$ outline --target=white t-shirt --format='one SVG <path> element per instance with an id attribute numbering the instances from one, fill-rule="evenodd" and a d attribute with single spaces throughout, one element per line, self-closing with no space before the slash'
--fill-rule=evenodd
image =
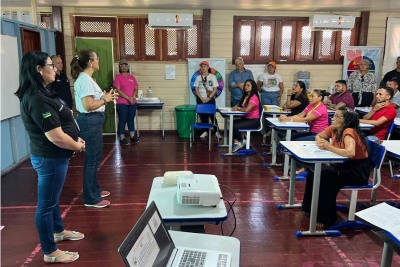
<path id="1" fill-rule="evenodd" d="M 268 92 L 273 92 L 280 91 L 279 84 L 279 83 L 283 81 L 281 76 L 280 75 L 276 73 L 272 75 L 271 75 L 267 73 L 264 73 L 259 76 L 258 81 L 262 82 L 262 90 Z"/>
<path id="2" fill-rule="evenodd" d="M 76 80 L 74 84 L 75 97 L 76 107 L 77 111 L 81 113 L 90 113 L 84 109 L 82 102 L 82 98 L 88 96 L 93 96 L 94 100 L 98 100 L 103 99 L 104 95 L 101 89 L 98 85 L 94 80 L 92 80 L 94 79 L 84 72 L 81 72 Z M 104 112 L 105 110 L 105 105 L 102 105 L 102 106 L 95 110 L 89 111 L 92 112 Z"/>
<path id="3" fill-rule="evenodd" d="M 210 74 L 207 76 L 198 75 L 195 80 L 194 86 L 199 88 L 200 95 L 204 98 L 205 98 L 210 95 L 210 93 L 215 89 L 213 88 L 218 87 L 218 82 L 215 76 L 216 75 Z"/>

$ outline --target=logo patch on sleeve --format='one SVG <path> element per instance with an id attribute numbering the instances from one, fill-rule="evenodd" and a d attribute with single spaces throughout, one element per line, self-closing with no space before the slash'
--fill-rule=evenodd
<path id="1" fill-rule="evenodd" d="M 44 112 L 46 113 L 42 113 L 43 118 L 47 118 L 51 116 L 51 113 L 49 112 Z"/>

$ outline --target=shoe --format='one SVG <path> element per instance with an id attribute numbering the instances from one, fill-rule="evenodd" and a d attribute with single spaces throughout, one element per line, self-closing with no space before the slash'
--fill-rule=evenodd
<path id="1" fill-rule="evenodd" d="M 126 138 L 120 140 L 120 145 L 125 146 L 129 145 L 129 143 L 126 139 Z"/>
<path id="2" fill-rule="evenodd" d="M 139 139 L 137 136 L 133 136 L 135 137 L 131 137 L 130 140 L 132 143 L 139 143 L 140 140 Z"/>
<path id="3" fill-rule="evenodd" d="M 218 132 L 216 132 L 215 135 L 217 139 L 222 139 L 222 137 L 220 133 Z"/>
<path id="4" fill-rule="evenodd" d="M 74 261 L 78 259 L 79 258 L 79 254 L 77 252 L 61 251 L 61 253 L 56 256 L 52 256 L 44 255 L 44 262 L 49 263 L 69 263 Z"/>
<path id="5" fill-rule="evenodd" d="M 110 194 L 110 192 L 108 191 L 102 191 L 101 193 L 101 197 L 103 197 L 104 198 L 109 196 Z"/>
<path id="6" fill-rule="evenodd" d="M 104 200 L 101 201 L 96 204 L 84 204 L 84 206 L 89 207 L 99 208 L 103 208 L 108 206 L 110 205 L 110 201 Z"/>
<path id="7" fill-rule="evenodd" d="M 234 144 L 232 152 L 234 153 L 241 149 L 245 146 L 243 143 L 239 142 L 240 143 Z"/>
<path id="8" fill-rule="evenodd" d="M 75 241 L 80 240 L 84 238 L 84 234 L 81 233 L 76 231 L 64 231 L 64 234 L 54 234 L 54 240 L 56 243 L 62 241 L 70 240 L 71 241 Z"/>
<path id="9" fill-rule="evenodd" d="M 201 139 L 205 139 L 208 135 L 208 133 L 207 132 L 203 132 L 200 136 Z"/>

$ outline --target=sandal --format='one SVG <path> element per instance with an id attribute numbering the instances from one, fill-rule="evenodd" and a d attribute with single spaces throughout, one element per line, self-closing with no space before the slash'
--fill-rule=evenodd
<path id="1" fill-rule="evenodd" d="M 44 262 L 49 263 L 69 263 L 74 261 L 78 259 L 79 258 L 79 254 L 76 252 L 62 251 L 61 253 L 56 256 L 52 256 L 44 255 Z"/>
<path id="2" fill-rule="evenodd" d="M 64 230 L 61 235 L 59 234 L 54 234 L 54 241 L 57 242 L 68 240 L 75 241 L 80 240 L 84 238 L 84 234 L 81 233 L 76 231 L 72 231 Z"/>

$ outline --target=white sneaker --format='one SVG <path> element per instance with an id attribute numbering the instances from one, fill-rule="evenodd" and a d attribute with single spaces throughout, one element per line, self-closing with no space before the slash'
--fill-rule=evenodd
<path id="1" fill-rule="evenodd" d="M 234 153 L 241 149 L 245 146 L 243 143 L 239 142 L 240 143 L 234 144 L 232 152 Z"/>
<path id="2" fill-rule="evenodd" d="M 215 134 L 216 138 L 218 139 L 222 139 L 222 138 L 221 134 L 217 131 Z"/>
<path id="3" fill-rule="evenodd" d="M 208 133 L 207 132 L 203 132 L 200 136 L 201 139 L 205 139 L 208 135 Z"/>

